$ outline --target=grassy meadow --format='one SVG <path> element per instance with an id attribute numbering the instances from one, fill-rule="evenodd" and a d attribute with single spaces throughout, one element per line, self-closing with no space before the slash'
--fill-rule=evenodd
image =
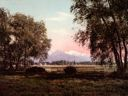
<path id="1" fill-rule="evenodd" d="M 0 75 L 0 96 L 128 96 L 128 81 L 127 79 L 123 80 L 124 79 L 105 78 L 94 79 L 82 78 L 83 79 L 71 77 L 63 78 L 46 78 L 39 76 L 33 76 L 27 77 L 23 75 Z M 56 75 L 54 74 L 50 74 L 51 76 Z"/>

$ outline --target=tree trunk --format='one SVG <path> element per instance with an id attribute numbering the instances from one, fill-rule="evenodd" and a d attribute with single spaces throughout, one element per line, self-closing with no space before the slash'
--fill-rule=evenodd
<path id="1" fill-rule="evenodd" d="M 123 43 L 125 55 L 124 53 L 124 71 L 126 72 L 127 71 L 127 67 L 128 61 L 127 62 L 128 55 L 128 51 L 127 46 L 125 42 L 125 39 L 123 37 Z"/>

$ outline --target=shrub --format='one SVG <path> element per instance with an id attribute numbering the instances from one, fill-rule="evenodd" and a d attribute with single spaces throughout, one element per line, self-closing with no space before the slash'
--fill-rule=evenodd
<path id="1" fill-rule="evenodd" d="M 77 71 L 75 67 L 71 66 L 69 66 L 64 69 L 65 74 L 70 75 L 76 74 Z"/>
<path id="2" fill-rule="evenodd" d="M 31 67 L 29 68 L 28 68 L 25 70 L 25 74 L 28 75 L 42 75 L 46 73 L 46 70 L 44 68 L 40 67 Z"/>

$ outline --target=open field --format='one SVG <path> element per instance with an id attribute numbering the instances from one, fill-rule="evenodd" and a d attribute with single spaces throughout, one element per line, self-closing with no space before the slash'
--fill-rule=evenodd
<path id="1" fill-rule="evenodd" d="M 101 71 L 108 72 L 112 72 L 116 70 L 116 66 L 115 65 L 111 66 L 111 67 L 107 65 L 108 66 L 104 65 L 99 65 L 91 64 L 87 64 L 83 65 L 85 64 L 81 64 L 67 65 L 69 64 L 59 65 L 53 64 L 51 65 L 42 65 L 41 67 L 45 68 L 45 70 L 47 70 L 49 72 L 63 72 L 63 69 L 67 67 L 68 66 L 72 66 L 76 68 L 78 72 L 94 71 Z"/>
<path id="2" fill-rule="evenodd" d="M 10 75 L 0 75 L 0 96 L 128 96 L 128 80 L 116 79 L 112 79 L 108 78 L 100 79 L 92 80 L 94 79 L 86 79 L 72 78 L 54 79 L 45 79 L 41 77 L 28 77 L 28 78 L 24 76 L 14 75 L 8 76 Z"/>
<path id="3" fill-rule="evenodd" d="M 7 72 L 1 73 L 0 78 L 0 96 L 128 96 L 128 77 L 127 73 L 126 76 L 124 78 L 120 77 L 114 78 L 116 77 L 111 76 L 111 72 L 105 69 L 106 68 L 108 68 L 106 66 L 92 65 L 74 65 L 78 72 L 75 74 L 70 75 L 63 72 L 63 69 L 70 65 L 43 65 L 42 67 L 49 71 L 44 74 L 38 75 L 26 75 L 24 71 L 14 72 Z"/>

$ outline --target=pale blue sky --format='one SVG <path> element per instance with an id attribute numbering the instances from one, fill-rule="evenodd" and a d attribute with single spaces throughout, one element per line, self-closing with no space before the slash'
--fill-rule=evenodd
<path id="1" fill-rule="evenodd" d="M 75 25 L 73 22 L 73 18 L 74 18 L 73 14 L 70 13 L 70 9 L 72 2 L 72 0 L 0 0 L 0 7 L 5 7 L 3 8 L 7 9 L 13 14 L 17 12 L 23 13 L 24 14 L 29 15 L 35 18 L 35 20 L 39 21 L 43 19 L 46 25 L 48 36 L 51 40 L 52 38 L 52 45 L 51 52 L 54 51 L 59 50 L 61 51 L 73 53 L 78 52 L 82 54 L 89 55 L 89 53 L 87 49 L 85 48 L 79 47 L 78 44 L 75 43 L 72 38 L 73 34 L 75 34 L 75 30 L 73 30 Z"/>

